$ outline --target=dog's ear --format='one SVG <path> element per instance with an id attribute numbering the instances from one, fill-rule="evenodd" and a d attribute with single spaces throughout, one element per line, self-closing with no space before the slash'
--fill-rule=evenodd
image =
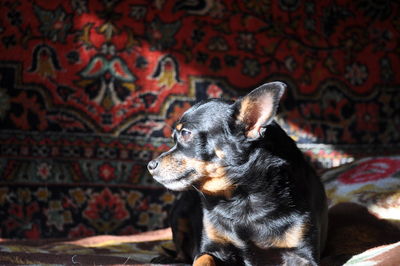
<path id="1" fill-rule="evenodd" d="M 272 121 L 276 113 L 280 99 L 285 91 L 286 85 L 281 82 L 270 82 L 272 83 L 267 83 L 255 89 L 245 96 L 234 103 L 236 124 L 242 128 L 247 138 L 252 139 L 257 139 L 263 135 L 264 128 Z"/>

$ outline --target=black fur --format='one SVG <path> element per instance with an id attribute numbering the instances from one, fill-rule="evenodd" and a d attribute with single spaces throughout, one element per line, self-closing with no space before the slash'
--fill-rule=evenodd
<path id="1" fill-rule="evenodd" d="M 194 262 L 194 265 L 203 265 L 210 256 L 201 257 L 205 254 L 211 255 L 213 265 L 317 265 L 326 237 L 327 215 L 326 198 L 321 182 L 294 142 L 273 119 L 281 96 L 285 87 L 284 83 L 275 82 L 263 85 L 241 99 L 233 103 L 217 99 L 200 103 L 187 110 L 178 123 L 173 135 L 176 145 L 170 150 L 149 163 L 149 170 L 156 180 L 173 190 L 183 191 L 175 203 L 170 216 L 174 239 L 177 249 L 176 261 Z"/>

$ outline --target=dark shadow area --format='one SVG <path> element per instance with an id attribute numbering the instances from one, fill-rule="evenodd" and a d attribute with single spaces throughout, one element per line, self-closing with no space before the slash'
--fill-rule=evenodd
<path id="1" fill-rule="evenodd" d="M 369 249 L 383 245 L 391 244 L 400 241 L 400 229 L 384 220 L 379 219 L 375 216 L 369 213 L 365 207 L 354 203 L 342 203 L 336 205 L 329 210 L 329 226 L 327 243 L 322 258 L 321 265 L 342 265 L 352 257 Z"/>

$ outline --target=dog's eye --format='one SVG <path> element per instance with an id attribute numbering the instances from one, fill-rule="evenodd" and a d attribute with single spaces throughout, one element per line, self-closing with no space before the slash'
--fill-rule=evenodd
<path id="1" fill-rule="evenodd" d="M 188 130 L 184 129 L 181 131 L 181 135 L 184 137 L 189 137 L 191 134 L 192 133 Z"/>
<path id="2" fill-rule="evenodd" d="M 188 141 L 189 140 L 191 135 L 191 131 L 184 129 L 183 128 L 180 132 L 181 136 L 182 137 L 184 141 Z"/>

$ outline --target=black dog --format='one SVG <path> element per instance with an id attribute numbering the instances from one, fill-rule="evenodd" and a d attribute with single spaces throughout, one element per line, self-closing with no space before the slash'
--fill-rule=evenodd
<path id="1" fill-rule="evenodd" d="M 171 224 L 178 252 L 177 257 L 182 260 L 194 260 L 193 265 L 317 265 L 326 238 L 327 218 L 326 198 L 323 187 L 315 172 L 306 161 L 294 142 L 273 119 L 280 99 L 286 87 L 282 82 L 273 82 L 262 85 L 234 103 L 216 99 L 197 104 L 185 112 L 179 121 L 173 133 L 175 146 L 148 164 L 148 169 L 155 179 L 169 189 L 176 191 L 185 191 L 178 199 L 172 211 Z"/>

